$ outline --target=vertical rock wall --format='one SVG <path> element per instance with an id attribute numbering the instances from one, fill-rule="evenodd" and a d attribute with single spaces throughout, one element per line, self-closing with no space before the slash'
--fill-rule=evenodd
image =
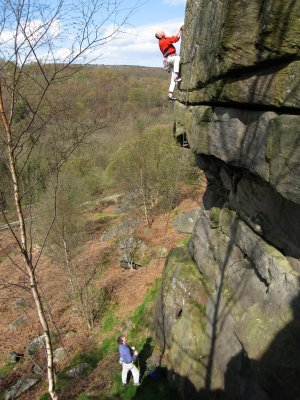
<path id="1" fill-rule="evenodd" d="M 206 174 L 208 184 L 203 203 L 187 252 L 177 250 L 170 253 L 165 269 L 161 291 L 156 307 L 156 320 L 157 335 L 165 351 L 165 361 L 174 381 L 186 398 L 287 400 L 300 399 L 300 318 L 299 282 L 300 266 L 300 36 L 300 0 L 187 0 L 185 26 L 181 54 L 182 79 L 175 108 L 175 136 L 186 138 L 199 166 Z"/>

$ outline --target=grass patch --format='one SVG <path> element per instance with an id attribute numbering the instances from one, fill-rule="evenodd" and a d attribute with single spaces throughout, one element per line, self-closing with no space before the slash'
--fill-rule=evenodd
<path id="1" fill-rule="evenodd" d="M 15 364 L 10 364 L 8 363 L 6 364 L 0 368 L 0 379 L 2 379 L 9 375 L 13 370 L 15 366 Z"/>
<path id="2" fill-rule="evenodd" d="M 75 355 L 71 361 L 71 365 L 72 367 L 85 363 L 89 365 L 93 368 L 95 368 L 101 358 L 101 350 L 96 348 L 87 352 L 81 352 Z"/>
<path id="3" fill-rule="evenodd" d="M 9 256 L 4 256 L 0 255 L 0 263 L 1 263 L 9 258 L 7 257 Z"/>
<path id="4" fill-rule="evenodd" d="M 67 377 L 64 372 L 59 372 L 61 373 L 56 374 L 56 384 L 55 388 L 58 395 L 59 395 L 65 392 L 66 393 L 71 386 L 73 382 L 73 378 Z M 39 400 L 51 400 L 51 395 L 50 397 L 49 393 L 44 393 L 44 394 L 40 396 Z"/>
<path id="5" fill-rule="evenodd" d="M 71 385 L 72 385 L 73 379 L 73 378 L 66 376 L 64 372 L 61 372 L 56 375 L 56 391 L 59 393 L 66 392 Z"/>
<path id="6" fill-rule="evenodd" d="M 111 331 L 119 324 L 120 320 L 114 313 L 110 313 L 104 320 L 102 326 L 102 331 L 105 333 L 107 333 Z"/>
<path id="7" fill-rule="evenodd" d="M 158 281 L 156 281 L 157 284 L 149 290 L 144 299 L 143 303 L 135 309 L 133 315 L 130 319 L 134 326 L 130 331 L 127 336 L 130 341 L 134 341 L 138 345 L 142 341 L 145 335 L 145 332 L 150 325 L 149 322 L 149 310 L 152 309 L 158 286 Z"/>
<path id="8" fill-rule="evenodd" d="M 164 400 L 168 399 L 177 400 L 182 400 L 182 398 L 175 388 L 171 388 L 168 382 L 166 370 L 163 370 L 163 374 L 159 380 L 155 380 L 149 376 L 145 377 L 141 386 L 137 388 L 134 399 L 143 400 Z M 122 397 L 126 400 L 132 399 L 132 397 Z"/>
<path id="9" fill-rule="evenodd" d="M 90 398 L 86 393 L 82 393 L 78 396 L 77 396 L 75 400 L 90 400 Z"/>
<path id="10" fill-rule="evenodd" d="M 103 223 L 104 223 L 110 220 L 112 218 L 108 216 L 102 211 L 99 211 L 98 214 L 98 218 L 99 216 L 98 222 Z"/>
<path id="11" fill-rule="evenodd" d="M 103 397 L 99 396 L 99 398 L 107 398 L 113 400 L 164 400 L 168 399 L 177 400 L 183 400 L 175 389 L 170 387 L 167 377 L 167 373 L 165 369 L 161 368 L 159 378 L 155 379 L 151 373 L 155 370 L 156 366 L 148 363 L 153 353 L 159 354 L 160 350 L 158 345 L 154 339 L 149 335 L 150 321 L 150 314 L 152 313 L 154 302 L 161 279 L 162 278 L 158 278 L 153 286 L 147 293 L 141 305 L 136 308 L 130 319 L 134 325 L 127 335 L 129 345 L 134 344 L 139 352 L 139 355 L 136 363 L 140 370 L 142 384 L 140 387 L 136 387 L 130 382 L 125 388 L 122 384 L 120 376 L 121 368 L 112 373 L 111 386 L 108 397 Z M 115 340 L 111 343 L 115 352 L 116 347 Z"/>
<path id="12" fill-rule="evenodd" d="M 188 247 L 188 243 L 189 243 L 191 237 L 189 236 L 181 240 L 177 243 L 177 247 Z"/>
<path id="13" fill-rule="evenodd" d="M 47 393 L 43 394 L 40 398 L 40 400 L 51 400 L 51 396 Z"/>
<path id="14" fill-rule="evenodd" d="M 113 375 L 111 391 L 108 398 L 111 400 L 120 400 L 118 399 L 127 400 L 165 400 L 169 399 L 176 400 L 182 400 L 182 398 L 175 388 L 170 387 L 167 377 L 167 372 L 165 369 L 161 369 L 161 375 L 159 379 L 153 379 L 150 375 L 145 377 L 142 381 L 141 386 L 137 387 L 133 386 L 131 382 L 125 387 L 121 384 L 120 373 Z"/>
<path id="15" fill-rule="evenodd" d="M 117 340 L 118 335 L 116 334 L 111 337 L 104 339 L 101 343 L 99 350 L 100 359 L 102 359 L 106 356 L 113 352 L 116 352 Z"/>

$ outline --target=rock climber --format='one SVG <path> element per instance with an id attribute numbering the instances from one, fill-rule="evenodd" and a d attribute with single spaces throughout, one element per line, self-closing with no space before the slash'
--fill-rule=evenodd
<path id="1" fill-rule="evenodd" d="M 135 348 L 136 347 L 129 347 L 127 343 L 127 339 L 126 336 L 119 336 L 117 340 L 119 347 L 120 362 L 122 365 L 122 381 L 123 385 L 127 385 L 127 379 L 128 371 L 130 370 L 133 376 L 134 383 L 135 387 L 140 385 L 139 380 L 139 376 L 140 374 L 138 369 L 133 363 L 138 355 L 138 353 Z"/>
<path id="2" fill-rule="evenodd" d="M 169 37 L 165 35 L 164 31 L 156 31 L 155 36 L 158 40 L 159 47 L 163 55 L 164 59 L 164 65 L 168 65 L 165 67 L 166 71 L 169 65 L 170 67 L 169 72 L 172 72 L 170 85 L 169 88 L 168 100 L 176 100 L 173 94 L 175 87 L 176 83 L 180 82 L 182 80 L 179 76 L 179 72 L 180 56 L 176 54 L 176 49 L 173 44 L 179 41 L 183 30 L 183 25 L 178 31 L 176 35 Z"/>

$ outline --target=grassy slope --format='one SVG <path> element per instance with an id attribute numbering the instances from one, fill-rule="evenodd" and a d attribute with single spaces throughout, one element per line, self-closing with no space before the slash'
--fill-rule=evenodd
<path id="1" fill-rule="evenodd" d="M 76 381 L 67 377 L 63 371 L 58 374 L 58 389 L 62 399 L 75 399 L 79 400 L 96 399 L 102 400 L 106 399 L 118 400 L 116 399 L 132 400 L 136 399 L 143 400 L 165 400 L 169 399 L 180 400 L 180 396 L 168 383 L 166 370 L 162 367 L 155 379 L 149 374 L 155 370 L 160 356 L 160 348 L 153 335 L 151 323 L 154 301 L 160 282 L 159 277 L 148 291 L 142 303 L 137 307 L 129 318 L 125 317 L 121 320 L 112 308 L 104 320 L 99 333 L 101 340 L 95 338 L 96 345 L 77 353 L 72 359 L 71 365 L 75 366 L 82 363 L 86 363 L 85 376 L 80 378 Z M 142 385 L 137 388 L 132 385 L 132 380 L 125 388 L 121 382 L 121 367 L 118 362 L 117 339 L 123 326 L 131 326 L 126 332 L 129 343 L 134 344 L 140 353 L 135 365 L 140 369 Z M 48 393 L 40 396 L 40 400 L 50 399 Z M 82 386 L 88 387 L 81 391 Z M 71 368 L 68 366 L 65 370 Z"/>
<path id="2" fill-rule="evenodd" d="M 85 351 L 77 354 L 73 359 L 73 364 L 76 365 L 83 362 L 87 363 L 86 375 L 97 375 L 98 371 L 106 372 L 102 378 L 106 380 L 102 388 L 98 391 L 94 388 L 85 390 L 77 396 L 74 392 L 74 382 L 66 378 L 62 372 L 59 376 L 59 381 L 58 386 L 64 399 L 73 398 L 78 400 L 93 399 L 110 399 L 115 400 L 119 399 L 130 400 L 136 399 L 143 400 L 164 400 L 169 399 L 180 400 L 181 398 L 177 392 L 169 386 L 165 370 L 161 368 L 157 380 L 148 374 L 155 370 L 155 362 L 159 359 L 160 349 L 151 332 L 151 320 L 154 301 L 160 279 L 158 279 L 148 291 L 141 305 L 136 308 L 133 314 L 128 320 L 132 326 L 127 335 L 129 343 L 134 343 L 139 351 L 139 356 L 136 363 L 141 372 L 141 377 L 142 385 L 137 388 L 133 386 L 131 381 L 125 388 L 121 382 L 121 367 L 118 362 L 117 347 L 116 340 L 119 333 L 120 320 L 111 314 L 109 314 L 103 324 L 102 330 L 106 337 L 101 342 L 98 348 L 91 349 L 90 352 Z M 49 395 L 43 395 L 40 400 L 46 400 Z"/>

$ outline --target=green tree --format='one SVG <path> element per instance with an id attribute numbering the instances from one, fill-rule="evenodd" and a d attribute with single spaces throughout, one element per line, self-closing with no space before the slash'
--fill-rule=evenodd
<path id="1" fill-rule="evenodd" d="M 184 150 L 177 146 L 172 135 L 172 131 L 170 125 L 159 125 L 139 133 L 123 143 L 120 146 L 112 155 L 107 170 L 107 174 L 110 178 L 113 185 L 119 189 L 131 193 L 139 206 L 142 208 L 145 219 L 150 226 L 149 209 L 156 205 L 170 203 L 176 189 L 176 184 L 182 173 L 181 162 L 181 154 Z"/>

